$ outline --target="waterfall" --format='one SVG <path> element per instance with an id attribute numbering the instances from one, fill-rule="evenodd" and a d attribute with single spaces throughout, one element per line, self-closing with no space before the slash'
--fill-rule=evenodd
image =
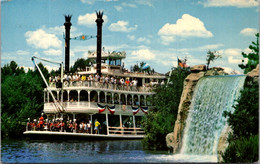
<path id="1" fill-rule="evenodd" d="M 217 151 L 218 141 L 221 133 L 223 129 L 227 123 L 227 119 L 223 115 L 223 111 L 234 111 L 233 105 L 237 102 L 235 101 L 240 95 L 240 91 L 243 87 L 246 76 L 240 75 L 231 75 L 227 76 L 220 76 L 204 77 L 200 79 L 195 89 L 189 112 L 186 122 L 183 137 L 182 147 L 179 155 L 174 155 L 177 157 L 187 158 L 191 158 L 198 157 L 196 158 L 206 157 L 210 157 L 205 160 L 213 159 L 216 163 L 217 157 Z"/>

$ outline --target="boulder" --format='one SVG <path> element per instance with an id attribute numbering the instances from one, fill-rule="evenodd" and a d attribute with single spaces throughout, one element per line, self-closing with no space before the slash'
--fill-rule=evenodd
<path id="1" fill-rule="evenodd" d="M 251 71 L 252 72 L 247 73 L 247 76 L 254 78 L 255 78 L 259 77 L 259 63 L 256 68 Z"/>
<path id="2" fill-rule="evenodd" d="M 192 69 L 190 69 L 192 73 L 196 73 L 202 71 L 206 71 L 206 65 L 196 65 L 192 67 L 190 68 Z"/>

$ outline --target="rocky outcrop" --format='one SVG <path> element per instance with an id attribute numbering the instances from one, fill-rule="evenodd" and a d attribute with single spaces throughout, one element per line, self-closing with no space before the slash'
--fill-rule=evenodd
<path id="1" fill-rule="evenodd" d="M 254 78 L 259 78 L 259 63 L 256 68 L 251 71 L 252 72 L 247 73 L 247 76 Z"/>
<path id="2" fill-rule="evenodd" d="M 202 71 L 206 71 L 206 65 L 196 65 L 192 67 L 190 68 L 192 69 L 190 69 L 192 73 L 197 73 Z"/>
<path id="3" fill-rule="evenodd" d="M 180 102 L 178 109 L 178 113 L 176 123 L 175 121 L 174 131 L 173 133 L 169 133 L 166 138 L 167 146 L 173 150 L 173 154 L 174 153 L 178 152 L 181 146 L 182 133 L 184 129 L 185 122 L 187 118 L 188 111 L 190 107 L 191 102 L 193 93 L 195 89 L 195 87 L 199 79 L 203 77 L 205 73 L 204 70 L 205 70 L 204 67 L 206 68 L 205 64 L 204 66 L 199 65 L 191 68 L 192 72 L 196 72 L 189 75 L 188 75 L 184 82 L 184 86 Z"/>
<path id="4" fill-rule="evenodd" d="M 183 132 L 190 107 L 191 102 L 192 98 L 196 85 L 200 78 L 201 78 L 205 76 L 224 75 L 228 73 L 225 73 L 223 68 L 218 67 L 214 67 L 208 70 L 206 70 L 206 65 L 196 65 L 191 68 L 191 74 L 187 76 L 184 82 L 184 86 L 178 110 L 177 120 L 175 122 L 174 131 L 166 136 L 166 143 L 169 148 L 173 150 L 173 153 L 177 153 L 180 150 L 182 143 Z"/>
<path id="5" fill-rule="evenodd" d="M 214 67 L 210 69 L 205 73 L 205 76 L 209 76 L 222 75 L 228 75 L 228 73 L 224 72 L 224 69 L 220 67 Z"/>
<path id="6" fill-rule="evenodd" d="M 217 149 L 217 156 L 218 162 L 223 162 L 223 160 L 222 155 L 228 146 L 228 137 L 231 132 L 232 134 L 232 130 L 230 126 L 226 125 L 223 129 L 220 136 Z"/>

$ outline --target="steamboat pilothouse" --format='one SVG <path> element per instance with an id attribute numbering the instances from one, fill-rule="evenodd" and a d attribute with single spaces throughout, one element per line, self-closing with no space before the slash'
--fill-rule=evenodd
<path id="1" fill-rule="evenodd" d="M 93 61 L 91 65 L 82 70 L 77 71 L 77 79 L 72 78 L 75 74 L 69 73 L 68 63 L 69 45 L 69 31 L 66 25 L 72 25 L 66 21 L 70 20 L 71 16 L 65 16 L 66 22 L 64 24 L 66 29 L 65 48 L 65 73 L 63 76 L 63 65 L 61 62 L 61 82 L 46 81 L 34 59 L 38 57 L 32 58 L 35 65 L 38 69 L 43 78 L 47 86 L 44 90 L 44 107 L 43 111 L 47 118 L 46 122 L 59 119 L 65 122 L 75 121 L 79 124 L 84 121 L 92 123 L 89 133 L 78 133 L 78 131 L 69 132 L 59 131 L 51 131 L 47 128 L 42 131 L 27 130 L 24 134 L 30 135 L 57 136 L 64 136 L 104 138 L 119 138 L 134 139 L 143 138 L 145 134 L 142 128 L 141 123 L 142 117 L 153 107 L 149 100 L 155 94 L 152 89 L 156 86 L 166 82 L 166 76 L 155 72 L 132 72 L 124 68 L 123 59 L 127 58 L 125 52 L 112 52 L 101 50 L 101 33 L 98 26 L 97 43 L 97 51 L 88 51 L 88 58 Z M 94 120 L 98 120 L 100 124 L 99 134 L 94 134 Z M 104 14 L 97 11 L 97 24 L 100 26 L 98 19 Z M 67 78 L 71 76 L 71 79 Z"/>

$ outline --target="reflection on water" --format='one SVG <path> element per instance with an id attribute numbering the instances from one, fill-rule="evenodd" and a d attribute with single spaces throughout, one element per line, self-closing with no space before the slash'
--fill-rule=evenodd
<path id="1" fill-rule="evenodd" d="M 177 154 L 175 155 L 169 154 L 165 151 L 147 151 L 143 150 L 142 144 L 141 140 L 127 140 L 105 141 L 79 141 L 75 140 L 61 141 L 30 140 L 5 140 L 7 139 L 1 141 L 1 161 L 7 163 L 159 163 L 190 162 L 216 162 L 216 159 L 209 156 L 191 156 L 187 155 L 185 156 Z"/>
<path id="2" fill-rule="evenodd" d="M 161 161 L 159 158 L 155 161 L 153 157 L 160 155 L 173 156 L 171 155 L 167 155 L 167 152 L 157 152 L 143 151 L 141 140 L 128 140 L 106 141 L 59 141 L 27 140 L 3 140 L 1 149 L 1 161 L 4 162 L 11 163 L 15 162 L 20 163 L 26 162 L 27 163 L 37 163 L 60 162 L 74 163 L 79 162 L 119 162 L 166 162 L 166 160 Z"/>

